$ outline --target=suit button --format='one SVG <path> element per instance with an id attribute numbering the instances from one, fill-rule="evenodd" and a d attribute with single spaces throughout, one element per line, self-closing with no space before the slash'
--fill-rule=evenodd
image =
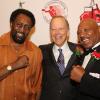
<path id="1" fill-rule="evenodd" d="M 60 90 L 59 92 L 61 95 L 62 91 L 62 90 Z"/>

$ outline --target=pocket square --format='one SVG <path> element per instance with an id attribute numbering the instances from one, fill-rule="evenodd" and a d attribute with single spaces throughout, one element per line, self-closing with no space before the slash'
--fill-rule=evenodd
<path id="1" fill-rule="evenodd" d="M 91 75 L 91 76 L 96 78 L 100 78 L 100 74 L 98 73 L 94 73 L 90 72 L 89 75 Z"/>

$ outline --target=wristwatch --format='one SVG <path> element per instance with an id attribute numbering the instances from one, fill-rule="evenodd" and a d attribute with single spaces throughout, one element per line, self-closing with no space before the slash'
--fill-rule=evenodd
<path id="1" fill-rule="evenodd" d="M 11 71 L 12 70 L 12 66 L 10 65 L 8 65 L 7 68 L 8 71 Z"/>

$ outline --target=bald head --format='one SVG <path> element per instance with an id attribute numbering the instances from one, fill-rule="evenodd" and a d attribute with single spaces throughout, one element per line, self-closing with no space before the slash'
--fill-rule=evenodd
<path id="1" fill-rule="evenodd" d="M 51 28 L 53 20 L 57 19 L 61 19 L 66 23 L 66 27 L 68 28 L 69 31 L 69 23 L 65 17 L 63 16 L 54 16 L 51 20 L 50 24 L 50 28 Z"/>
<path id="2" fill-rule="evenodd" d="M 82 20 L 79 25 L 79 27 L 82 25 L 87 25 L 93 29 L 98 31 L 98 25 L 95 20 L 94 20 L 90 18 L 84 20 Z"/>
<path id="3" fill-rule="evenodd" d="M 100 37 L 98 24 L 95 22 L 96 21 L 90 18 L 88 19 L 82 20 L 79 25 L 78 28 L 78 32 L 77 30 L 79 42 L 86 48 L 91 48 L 92 47 L 99 42 L 100 42 Z"/>

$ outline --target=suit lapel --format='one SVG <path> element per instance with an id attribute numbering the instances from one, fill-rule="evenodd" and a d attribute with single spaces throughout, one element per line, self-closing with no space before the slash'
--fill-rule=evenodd
<path id="1" fill-rule="evenodd" d="M 74 63 L 76 59 L 76 56 L 73 54 L 72 54 L 69 60 L 65 70 L 64 75 L 63 73 L 64 76 L 69 75 L 72 68 L 72 66 Z M 68 42 L 69 49 L 73 52 L 74 52 L 76 45 L 72 43 Z"/>
<path id="2" fill-rule="evenodd" d="M 71 57 L 69 60 L 64 73 L 64 76 L 69 75 L 73 65 L 76 59 L 76 57 L 73 53 Z"/>
<path id="3" fill-rule="evenodd" d="M 96 61 L 96 60 L 93 60 L 93 57 L 91 57 L 86 67 L 85 70 L 88 70 L 89 71 L 91 69 L 91 67 L 95 67 L 93 66 Z M 98 52 L 100 52 L 100 45 L 98 47 L 95 48 L 96 51 Z M 93 61 L 92 61 L 93 60 Z"/>
<path id="4" fill-rule="evenodd" d="M 53 66 L 50 67 L 54 67 L 56 72 L 60 75 L 60 71 L 56 61 L 54 56 L 53 52 L 52 48 L 53 49 L 54 44 L 51 44 L 49 49 L 48 47 L 49 53 L 49 57 Z"/>
<path id="5" fill-rule="evenodd" d="M 92 66 L 93 68 L 93 64 L 96 62 L 91 60 L 93 60 L 93 58 L 91 57 L 85 69 L 86 70 L 90 71 L 88 70 L 91 69 Z"/>

